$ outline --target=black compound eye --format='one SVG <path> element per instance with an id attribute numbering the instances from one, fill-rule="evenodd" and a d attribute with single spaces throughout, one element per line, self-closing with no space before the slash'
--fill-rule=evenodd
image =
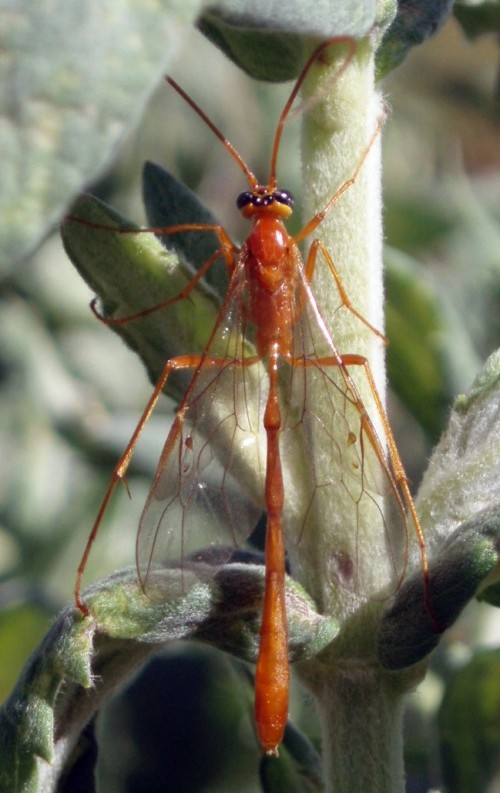
<path id="1" fill-rule="evenodd" d="M 293 208 L 294 204 L 294 198 L 291 192 L 284 190 L 276 190 L 274 193 L 274 198 L 277 202 Z"/>
<path id="2" fill-rule="evenodd" d="M 236 201 L 237 208 L 241 210 L 243 208 L 248 205 L 253 203 L 254 199 L 254 194 L 250 191 L 245 191 L 240 193 Z"/>
<path id="3" fill-rule="evenodd" d="M 236 203 L 239 210 L 247 217 L 253 215 L 252 210 L 261 210 L 275 205 L 277 214 L 284 217 L 288 216 L 293 208 L 294 204 L 294 199 L 290 191 L 277 189 L 270 192 L 268 186 L 258 186 L 256 189 L 244 191 L 238 197 Z M 278 211 L 278 206 L 287 207 L 290 212 L 283 213 L 283 211 Z"/>

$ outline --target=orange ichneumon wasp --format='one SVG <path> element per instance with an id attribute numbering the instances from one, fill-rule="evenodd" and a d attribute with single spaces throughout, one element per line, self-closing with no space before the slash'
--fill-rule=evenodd
<path id="1" fill-rule="evenodd" d="M 407 511 L 415 527 L 425 577 L 427 573 L 425 544 L 402 465 L 368 361 L 362 354 L 340 352 L 311 288 L 318 256 L 323 260 L 334 279 L 342 308 L 354 315 L 372 334 L 384 338 L 350 303 L 329 250 L 318 240 L 313 240 L 304 263 L 298 245 L 312 235 L 334 205 L 355 182 L 381 129 L 381 117 L 361 153 L 354 172 L 333 194 L 322 210 L 292 236 L 283 224 L 293 211 L 292 194 L 278 187 L 276 175 L 278 153 L 284 126 L 308 73 L 338 43 L 349 49 L 337 70 L 337 77 L 345 70 L 355 55 L 355 41 L 343 36 L 320 44 L 307 60 L 282 111 L 274 136 L 269 177 L 262 185 L 242 158 L 208 117 L 171 77 L 166 80 L 218 137 L 245 175 L 249 186 L 237 199 L 238 210 L 253 225 L 242 247 L 233 243 L 222 226 L 196 222 L 143 230 L 111 229 L 120 233 L 154 232 L 165 235 L 211 230 L 218 239 L 218 247 L 177 296 L 131 316 L 103 320 L 110 325 L 127 323 L 187 298 L 218 259 L 224 260 L 230 281 L 215 325 L 203 353 L 178 356 L 168 360 L 128 445 L 115 468 L 80 562 L 75 587 L 75 603 L 84 614 L 89 612 L 80 593 L 86 562 L 116 483 L 123 481 L 138 439 L 173 371 L 194 370 L 167 437 L 141 518 L 137 540 L 137 566 L 141 588 L 148 595 L 150 576 L 155 567 L 212 545 L 214 526 L 222 533 L 218 541 L 234 547 L 247 539 L 264 509 L 267 514 L 265 553 L 265 580 L 260 641 L 255 680 L 255 716 L 260 743 L 266 752 L 275 753 L 282 738 L 288 712 L 289 674 L 285 593 L 285 535 L 298 543 L 311 531 L 326 494 L 339 488 L 352 506 L 352 525 L 360 532 L 360 509 L 369 508 L 374 531 L 387 537 L 388 553 L 397 568 L 400 551 L 392 547 L 387 530 L 382 498 L 387 495 L 401 516 L 407 545 Z M 363 371 L 376 415 L 372 421 L 352 371 Z M 306 464 L 284 475 L 282 462 L 302 448 Z M 341 560 L 346 578 L 361 576 L 354 558 Z M 395 586 L 401 581 L 402 570 L 396 569 Z M 110 231 L 108 226 L 89 223 L 93 228 Z M 227 411 L 227 394 L 231 395 L 231 410 Z"/>

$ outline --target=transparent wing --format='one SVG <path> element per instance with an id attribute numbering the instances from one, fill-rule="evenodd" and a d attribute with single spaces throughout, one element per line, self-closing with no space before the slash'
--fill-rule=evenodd
<path id="1" fill-rule="evenodd" d="M 220 563 L 226 560 L 235 548 L 249 536 L 264 509 L 263 494 L 265 439 L 262 435 L 262 408 L 266 393 L 266 376 L 263 364 L 257 359 L 244 323 L 244 306 L 247 296 L 243 267 L 239 264 L 234 273 L 215 328 L 205 351 L 199 362 L 166 441 L 140 522 L 137 543 L 137 564 L 141 584 L 147 592 L 150 573 L 157 565 L 185 566 L 187 558 L 210 555 Z"/>
<path id="2" fill-rule="evenodd" d="M 350 598 L 358 598 L 361 592 L 366 596 L 397 588 L 404 571 L 407 559 L 408 530 L 403 496 L 395 479 L 391 460 L 387 452 L 383 424 L 380 419 L 363 365 L 345 365 L 332 337 L 334 327 L 328 327 L 321 314 L 310 287 L 301 269 L 296 295 L 293 349 L 289 366 L 283 366 L 282 389 L 283 420 L 280 447 L 285 473 L 284 527 L 288 540 L 287 549 L 296 565 L 306 559 L 302 579 L 307 581 L 312 595 L 321 603 L 321 591 L 317 591 L 307 566 L 313 558 L 316 570 L 323 566 L 322 581 L 328 580 L 346 609 Z M 324 553 L 325 543 L 318 542 L 318 531 L 324 531 L 328 539 L 328 554 Z M 370 332 L 360 321 L 360 331 Z M 300 554 L 294 552 L 296 545 L 301 545 Z"/>
<path id="3" fill-rule="evenodd" d="M 301 577 L 320 604 L 322 596 L 306 566 L 313 559 L 312 570 L 327 565 L 317 580 L 328 581 L 347 609 L 350 599 L 374 595 L 398 586 L 407 560 L 408 529 L 402 498 L 385 445 L 383 431 L 362 366 L 345 365 L 328 328 L 303 273 L 300 269 L 293 314 L 293 345 L 280 365 L 280 400 L 281 410 L 280 453 L 283 465 L 285 492 L 283 523 L 293 570 L 300 573 L 301 560 L 307 560 Z M 137 545 L 137 562 L 141 583 L 147 592 L 150 572 L 157 565 L 181 565 L 184 570 L 190 557 L 206 559 L 209 548 L 220 564 L 248 537 L 265 507 L 264 494 L 266 444 L 263 417 L 268 388 L 267 362 L 258 360 L 252 342 L 253 328 L 244 326 L 248 296 L 242 264 L 236 268 L 212 338 L 197 368 L 165 444 L 140 523 Z M 318 542 L 319 532 L 326 532 L 329 542 L 327 555 L 324 542 Z"/>

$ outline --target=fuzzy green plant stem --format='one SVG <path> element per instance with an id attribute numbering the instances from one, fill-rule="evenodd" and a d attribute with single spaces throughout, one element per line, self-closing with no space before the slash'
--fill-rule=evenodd
<path id="1" fill-rule="evenodd" d="M 322 517 L 321 524 L 308 544 L 307 537 L 298 549 L 297 576 L 313 596 L 321 611 L 340 620 L 342 637 L 333 650 L 324 652 L 324 664 L 302 664 L 299 672 L 304 683 L 314 692 L 320 716 L 327 788 L 332 793 L 398 793 L 404 790 L 402 750 L 402 697 L 410 682 L 380 671 L 373 649 L 380 605 L 376 596 L 392 583 L 383 536 L 370 537 L 369 514 L 362 530 L 352 524 L 352 505 L 340 486 L 338 499 Z M 342 58 L 328 68 L 312 70 L 305 89 L 306 97 L 323 97 L 305 113 L 303 139 L 303 166 L 306 201 L 304 217 L 309 218 L 322 208 L 339 186 L 356 173 L 356 169 L 383 115 L 381 97 L 375 86 L 373 55 L 366 42 L 361 42 L 353 60 L 338 79 L 334 78 Z M 380 137 L 376 137 L 353 185 L 348 188 L 312 236 L 319 239 L 330 252 L 352 305 L 377 329 L 383 330 L 383 298 Z M 333 279 L 323 260 L 319 258 L 312 287 L 331 329 L 334 342 L 342 354 L 356 353 L 367 357 L 382 399 L 386 393 L 383 343 L 349 311 L 339 310 L 339 295 Z M 331 571 L 332 554 L 336 551 L 357 560 L 364 558 L 369 573 L 355 590 L 343 589 Z M 356 378 L 366 410 L 380 430 L 372 395 L 364 377 Z"/>
<path id="2" fill-rule="evenodd" d="M 307 219 L 323 208 L 338 188 L 354 175 L 369 145 L 373 141 L 355 181 L 342 195 L 310 238 L 319 238 L 332 257 L 346 293 L 353 307 L 376 329 L 383 332 L 382 236 L 380 186 L 380 136 L 372 140 L 382 113 L 380 97 L 375 88 L 373 58 L 366 42 L 361 42 L 353 60 L 340 76 L 336 78 L 342 59 L 327 68 L 312 70 L 306 88 L 308 98 L 322 96 L 321 100 L 309 108 L 304 118 L 303 159 L 305 206 L 304 215 Z M 334 502 L 317 511 L 318 526 L 304 537 L 299 546 L 299 578 L 310 590 L 319 607 L 343 621 L 359 608 L 360 600 L 369 600 L 391 583 L 392 569 L 388 557 L 386 532 L 372 533 L 373 512 L 360 516 L 357 525 L 353 525 L 353 500 L 346 488 L 338 486 Z M 328 324 L 333 341 L 340 355 L 357 354 L 368 361 L 382 401 L 385 394 L 384 344 L 379 337 L 341 304 L 338 288 L 321 253 L 317 259 L 312 287 L 322 314 Z M 340 587 L 332 579 L 330 564 L 332 551 L 351 561 L 357 559 L 365 577 L 354 593 Z M 367 412 L 382 438 L 382 427 L 363 366 L 349 366 Z M 327 473 L 340 483 L 344 480 L 348 440 L 339 424 L 336 441 L 346 445 L 345 453 L 340 455 L 340 471 Z M 339 415 L 345 409 L 339 401 Z M 367 498 L 362 506 L 370 506 Z M 311 397 L 321 400 L 320 394 Z"/>
<path id="3" fill-rule="evenodd" d="M 337 793 L 399 793 L 405 790 L 402 748 L 402 695 L 391 684 L 389 676 L 351 666 L 327 677 L 318 692 L 321 732 L 322 730 L 324 772 L 327 783 L 327 790 Z"/>

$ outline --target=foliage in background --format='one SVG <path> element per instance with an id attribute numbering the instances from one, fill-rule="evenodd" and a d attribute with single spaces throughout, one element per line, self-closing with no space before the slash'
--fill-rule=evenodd
<path id="1" fill-rule="evenodd" d="M 45 615 L 70 596 L 75 565 L 110 470 L 150 389 L 136 361 L 89 315 L 87 294 L 61 257 L 58 243 L 50 240 L 30 265 L 3 260 L 7 274 L 2 283 L 2 313 L 0 318 L 2 393 L 1 543 L 2 573 L 2 661 L 9 646 L 18 650 L 10 664 L 2 664 L 4 696 L 9 690 L 28 649 L 20 637 L 30 636 L 33 645 L 44 631 Z M 420 446 L 407 449 L 408 458 L 419 460 L 440 433 L 451 397 L 469 384 L 481 360 L 499 343 L 498 180 L 498 135 L 488 85 L 462 72 L 445 74 L 434 61 L 426 68 L 434 82 L 430 100 L 421 98 L 428 89 L 415 82 L 401 98 L 388 89 L 393 105 L 393 120 L 388 122 L 386 153 L 397 171 L 401 148 L 406 154 L 399 185 L 388 164 L 386 228 L 390 245 L 406 252 L 406 258 L 390 250 L 388 333 L 392 341 L 388 366 L 403 416 L 401 423 L 415 422 Z M 197 191 L 216 192 L 222 204 L 232 205 L 233 195 L 225 195 L 226 166 L 201 134 L 199 156 L 182 149 L 182 120 L 169 118 L 150 122 L 153 128 L 131 137 L 120 171 L 110 172 L 99 188 L 107 199 L 118 186 L 124 195 L 140 167 L 132 163 L 133 150 L 168 135 L 169 122 L 176 125 L 171 137 L 181 141 L 176 150 L 157 156 L 176 168 Z M 194 79 L 193 93 L 214 94 L 216 119 L 239 145 L 241 132 L 251 150 L 267 150 L 258 127 L 274 123 L 273 94 L 257 88 L 266 103 L 259 122 L 248 128 L 249 109 L 255 119 L 255 93 L 238 74 L 233 78 L 244 98 L 240 112 L 235 103 L 220 101 L 226 90 L 219 58 L 211 68 L 202 56 L 204 85 L 199 85 L 200 63 L 181 59 L 177 67 L 187 85 Z M 112 525 L 105 528 L 92 578 L 132 559 L 136 521 L 124 494 L 113 507 Z M 165 432 L 165 419 L 154 418 L 130 482 L 137 514 L 144 499 L 158 447 Z M 6 178 L 6 185 L 23 186 L 23 203 L 30 199 L 29 178 L 43 182 L 66 170 L 46 166 L 41 177 L 39 154 L 33 165 L 26 146 L 19 145 L 19 159 L 24 167 Z M 463 175 L 457 151 L 450 151 L 450 136 L 438 135 L 448 107 L 468 144 L 464 157 L 467 176 Z M 118 98 L 132 90 L 128 81 L 140 75 L 130 64 L 144 63 L 144 44 L 154 32 L 151 22 L 147 31 L 136 36 L 126 69 L 118 69 L 127 81 Z M 9 213 L 2 218 L 2 230 L 29 231 L 37 212 L 28 202 L 17 224 Z M 101 73 L 89 73 L 88 97 L 96 102 L 96 88 L 110 84 L 111 76 L 107 65 Z M 68 133 L 73 146 L 94 162 L 96 156 L 88 146 L 89 130 L 93 129 L 91 108 L 89 126 L 78 139 Z M 459 634 L 438 657 L 442 668 L 467 644 Z M 35 80 L 33 66 L 27 76 L 27 85 L 57 88 L 49 72 Z M 422 132 L 428 113 L 435 113 L 432 125 L 438 146 Z M 163 87 L 154 101 L 160 111 L 169 104 Z M 466 622 L 461 632 L 472 640 L 475 626 Z M 482 11 L 495 12 L 497 4 L 480 5 L 475 20 Z M 21 244 L 15 235 L 10 250 L 17 255 Z M 46 193 L 60 194 L 61 186 L 53 182 Z M 480 147 L 485 161 L 469 161 Z M 397 343 L 412 336 L 414 341 L 408 349 Z M 424 462 L 420 459 L 411 475 L 416 479 Z M 155 73 L 158 69 L 158 55 L 150 48 Z M 401 359 L 404 363 L 405 379 L 398 383 Z M 50 113 L 42 116 L 50 131 L 52 123 Z M 143 8 L 139 14 L 142 25 L 148 19 Z M 417 178 L 409 166 L 422 166 Z M 411 104 L 411 97 L 419 97 L 417 111 Z M 37 222 L 32 240 L 42 233 Z M 52 210 L 44 206 L 46 217 L 52 220 Z M 430 265 L 424 272 L 416 260 Z M 252 749 L 244 762 L 251 765 Z M 450 59 L 458 42 L 451 43 Z M 412 80 L 410 63 L 406 79 Z M 185 782 L 176 789 L 190 789 Z"/>

